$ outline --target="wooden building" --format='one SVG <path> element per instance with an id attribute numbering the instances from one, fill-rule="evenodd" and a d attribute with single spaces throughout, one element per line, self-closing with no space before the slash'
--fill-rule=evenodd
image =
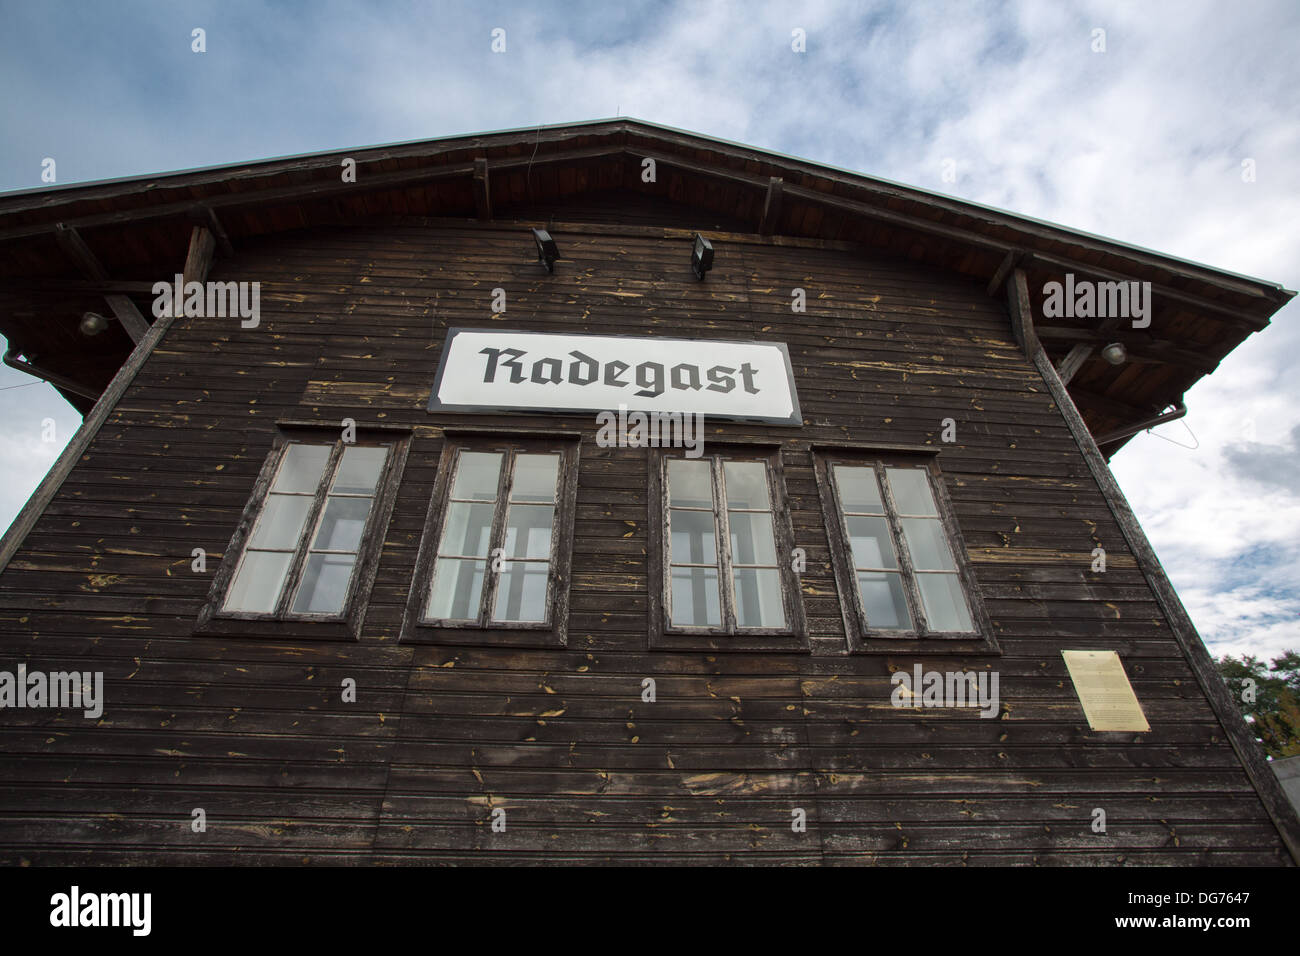
<path id="1" fill-rule="evenodd" d="M 644 122 L 616 118 L 0 195 L 0 329 L 11 344 L 5 361 L 52 382 L 86 419 L 0 546 L 0 665 L 16 695 L 0 696 L 0 861 L 7 863 L 465 863 L 1294 864 L 1300 827 L 1105 463 L 1133 433 L 1182 413 L 1182 394 L 1294 295 L 1278 286 L 917 189 Z M 1148 729 L 1100 730 L 1064 651 L 1115 652 Z M 1050 283 L 1149 292 L 1149 315 L 1045 317 Z M 703 412 L 702 447 L 644 447 L 606 415 L 623 411 Z M 926 697 L 899 677 L 934 672 L 994 693 L 986 709 Z M 76 707 L 55 674 L 103 675 L 98 705 Z M 190 310 L 155 285 L 205 283 Z"/>

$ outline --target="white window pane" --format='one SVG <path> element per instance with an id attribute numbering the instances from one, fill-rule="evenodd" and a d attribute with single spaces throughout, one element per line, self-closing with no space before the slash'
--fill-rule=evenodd
<path id="1" fill-rule="evenodd" d="M 880 517 L 849 516 L 845 519 L 855 568 L 882 568 L 893 569 L 898 567 L 892 537 L 887 519 Z"/>
<path id="2" fill-rule="evenodd" d="M 345 448 L 331 488 L 331 493 L 373 495 L 387 458 L 387 447 L 367 447 L 350 445 Z"/>
<path id="3" fill-rule="evenodd" d="M 310 445 L 296 442 L 289 444 L 271 491 L 283 492 L 315 493 L 317 489 L 331 450 L 330 445 Z"/>
<path id="4" fill-rule="evenodd" d="M 486 453 L 462 451 L 458 454 L 455 480 L 453 484 L 451 497 L 459 499 L 488 500 L 496 500 L 502 457 L 501 453 Z"/>
<path id="5" fill-rule="evenodd" d="M 924 469 L 918 468 L 886 468 L 886 474 L 899 514 L 922 515 L 935 516 L 937 512 Z"/>
<path id="6" fill-rule="evenodd" d="M 957 631 L 968 632 L 973 630 L 972 622 L 966 605 L 959 578 L 956 574 L 918 574 L 918 579 L 928 627 L 932 631 Z"/>
<path id="7" fill-rule="evenodd" d="M 770 510 L 771 506 L 766 477 L 766 465 L 762 462 L 744 462 L 726 461 L 724 465 L 724 479 L 728 508 Z"/>
<path id="8" fill-rule="evenodd" d="M 492 521 L 494 514 L 494 505 L 453 502 L 449 505 L 439 553 L 443 554 L 482 557 L 488 557 Z"/>
<path id="9" fill-rule="evenodd" d="M 248 547 L 287 550 L 296 549 L 306 517 L 314 499 L 305 495 L 271 494 L 267 497 Z"/>
<path id="10" fill-rule="evenodd" d="M 309 554 L 304 567 L 302 581 L 291 608 L 294 613 L 321 613 L 336 614 L 342 611 L 355 560 L 355 555 L 319 554 Z"/>
<path id="11" fill-rule="evenodd" d="M 372 502 L 371 498 L 328 497 L 312 546 L 312 550 L 357 551 L 361 540 L 366 521 Z"/>
<path id="12" fill-rule="evenodd" d="M 539 622 L 545 620 L 547 584 L 549 573 L 549 564 L 545 562 L 508 562 L 504 565 L 498 581 L 493 619 L 499 621 L 524 621 Z"/>
<path id="13" fill-rule="evenodd" d="M 708 460 L 691 460 L 674 458 L 669 460 L 668 472 L 670 505 L 681 507 L 695 507 L 712 509 L 714 505 L 711 475 L 711 466 Z"/>
<path id="14" fill-rule="evenodd" d="M 557 480 L 559 467 L 559 456 L 555 454 L 521 454 L 516 456 L 510 500 L 526 502 L 543 502 L 550 503 L 555 501 Z"/>
<path id="15" fill-rule="evenodd" d="M 734 570 L 735 594 L 737 625 L 741 627 L 758 627 L 777 628 L 784 627 L 785 623 L 780 572 L 774 569 L 747 569 L 739 568 Z"/>
<path id="16" fill-rule="evenodd" d="M 737 565 L 776 565 L 776 554 L 771 513 L 730 512 L 728 516 L 730 527 L 732 562 Z"/>
<path id="17" fill-rule="evenodd" d="M 450 559 L 437 559 L 434 578 L 425 615 L 426 619 L 443 620 L 477 620 L 486 569 L 486 562 Z"/>
<path id="18" fill-rule="evenodd" d="M 955 571 L 956 567 L 941 522 L 936 518 L 902 518 L 905 539 L 916 570 Z"/>
<path id="19" fill-rule="evenodd" d="M 885 514 L 876 474 L 873 468 L 837 465 L 833 469 L 842 507 L 845 512 L 856 513 Z"/>
<path id="20" fill-rule="evenodd" d="M 868 627 L 872 629 L 911 629 L 912 624 L 899 573 L 885 572 L 858 572 L 857 576 Z"/>
<path id="21" fill-rule="evenodd" d="M 550 505 L 529 505 L 511 504 L 508 509 L 504 550 L 507 558 L 549 558 L 551 549 L 551 532 L 555 508 Z"/>
<path id="22" fill-rule="evenodd" d="M 718 593 L 718 571 L 713 568 L 687 568 L 673 567 L 671 573 L 671 624 L 679 626 L 720 626 L 721 621 Z"/>
<path id="23" fill-rule="evenodd" d="M 716 564 L 716 543 L 714 514 L 710 512 L 671 510 L 670 515 L 670 561 L 680 563 L 697 563 Z"/>
<path id="24" fill-rule="evenodd" d="M 272 612 L 275 608 L 286 571 L 293 556 L 287 552 L 248 551 L 244 557 L 223 605 L 223 610 L 265 613 Z"/>

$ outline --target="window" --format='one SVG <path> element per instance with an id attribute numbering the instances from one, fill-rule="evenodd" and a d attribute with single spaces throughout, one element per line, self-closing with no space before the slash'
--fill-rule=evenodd
<path id="1" fill-rule="evenodd" d="M 376 437 L 371 433 L 354 441 L 322 440 L 320 430 L 282 431 L 260 475 L 244 517 L 225 554 L 236 559 L 223 561 L 207 605 L 200 616 L 200 628 L 240 632 L 239 621 L 253 626 L 245 630 L 256 631 L 258 622 L 309 622 L 327 625 L 320 634 L 357 638 L 364 601 L 371 585 L 382 537 L 377 531 L 386 525 L 391 510 L 393 489 L 405 454 L 405 436 Z M 311 629 L 288 632 L 310 635 Z"/>
<path id="2" fill-rule="evenodd" d="M 511 644 L 564 644 L 578 447 L 572 437 L 559 440 L 513 439 L 504 441 L 454 436 L 446 443 L 406 614 L 403 639 L 462 643 L 490 641 Z"/>
<path id="3" fill-rule="evenodd" d="M 788 516 L 781 481 L 779 452 L 734 450 L 694 459 L 665 453 L 653 460 L 651 507 L 657 514 L 652 573 L 652 640 L 658 646 L 713 649 L 786 649 L 805 646 L 797 584 L 793 576 Z"/>
<path id="4" fill-rule="evenodd" d="M 851 643 L 861 648 L 865 638 L 920 639 L 943 638 L 978 640 L 990 630 L 982 624 L 983 611 L 972 586 L 963 548 L 935 467 L 913 457 L 859 458 L 835 454 L 817 456 L 817 475 L 827 514 L 835 566 Z"/>

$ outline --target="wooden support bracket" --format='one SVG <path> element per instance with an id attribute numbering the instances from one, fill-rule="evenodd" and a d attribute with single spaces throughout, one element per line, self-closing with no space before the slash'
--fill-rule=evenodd
<path id="1" fill-rule="evenodd" d="M 474 169 L 473 173 L 475 202 L 477 215 L 480 220 L 488 220 L 492 218 L 488 165 L 486 158 L 479 158 L 474 160 Z"/>
<path id="2" fill-rule="evenodd" d="M 61 249 L 78 267 L 88 279 L 99 281 L 109 280 L 108 271 L 89 248 L 76 229 L 59 222 L 55 228 L 55 238 Z M 112 312 L 121 323 L 134 343 L 139 343 L 148 332 L 150 323 L 127 296 L 117 293 L 107 293 L 104 297 Z"/>
<path id="3" fill-rule="evenodd" d="M 784 185 L 782 177 L 770 177 L 768 183 L 759 229 L 760 235 L 773 235 L 780 217 L 784 190 Z"/>

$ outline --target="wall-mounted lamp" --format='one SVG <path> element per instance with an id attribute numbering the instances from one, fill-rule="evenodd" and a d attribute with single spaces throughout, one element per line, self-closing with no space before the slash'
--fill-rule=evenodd
<path id="1" fill-rule="evenodd" d="M 554 264 L 559 258 L 557 245 L 546 230 L 534 228 L 532 232 L 538 251 L 538 260 L 544 262 L 549 273 L 554 273 Z"/>
<path id="2" fill-rule="evenodd" d="M 697 232 L 694 238 L 692 257 L 692 269 L 697 278 L 702 280 L 707 272 L 712 268 L 714 251 L 710 241 Z"/>
<path id="3" fill-rule="evenodd" d="M 108 326 L 108 321 L 103 315 L 90 311 L 86 311 L 83 315 L 79 325 L 79 329 L 82 334 L 88 336 L 92 336 L 97 335 L 105 331 Z"/>
<path id="4" fill-rule="evenodd" d="M 1101 355 L 1109 364 L 1117 366 L 1122 364 L 1126 361 L 1127 355 L 1127 351 L 1122 343 L 1116 342 L 1104 347 L 1101 351 Z"/>

